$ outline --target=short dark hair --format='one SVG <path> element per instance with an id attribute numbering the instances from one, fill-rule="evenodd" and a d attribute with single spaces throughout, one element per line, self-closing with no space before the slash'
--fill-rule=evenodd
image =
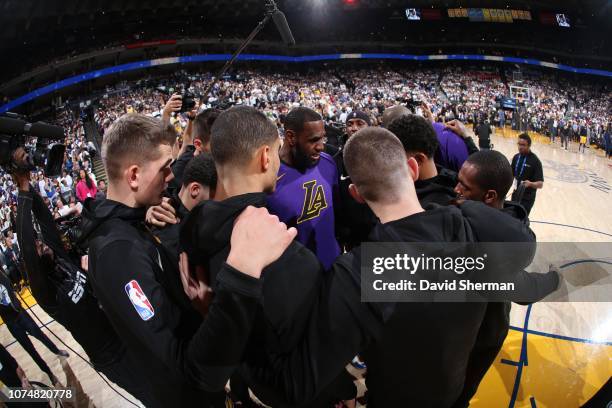
<path id="1" fill-rule="evenodd" d="M 203 152 L 191 159 L 185 169 L 183 179 L 183 186 L 187 187 L 190 183 L 195 182 L 203 186 L 207 186 L 211 188 L 216 188 L 217 180 L 217 173 L 215 167 L 214 161 L 211 154 L 206 152 Z"/>
<path id="2" fill-rule="evenodd" d="M 528 134 L 527 133 L 523 133 L 518 136 L 519 140 L 520 139 L 526 140 L 528 144 L 528 146 L 531 146 L 532 142 L 532 140 Z"/>
<path id="3" fill-rule="evenodd" d="M 173 126 L 158 119 L 139 114 L 125 114 L 115 121 L 104 134 L 102 146 L 102 159 L 110 182 L 119 179 L 126 158 L 136 163 L 142 164 L 159 158 L 157 148 L 161 145 L 173 146 L 176 140 L 176 132 Z"/>
<path id="4" fill-rule="evenodd" d="M 432 158 L 439 146 L 437 135 L 431 123 L 423 117 L 412 114 L 401 116 L 392 121 L 386 128 L 397 136 L 403 146 L 406 153 L 424 153 L 428 158 Z"/>
<path id="5" fill-rule="evenodd" d="M 312 122 L 321 121 L 322 119 L 321 115 L 315 111 L 309 108 L 305 107 L 296 107 L 289 112 L 284 118 L 283 123 L 285 130 L 291 130 L 297 133 L 301 132 L 304 128 L 304 124 L 308 122 Z"/>
<path id="6" fill-rule="evenodd" d="M 198 114 L 193 121 L 192 125 L 193 127 L 193 137 L 198 139 L 202 141 L 202 143 L 207 144 L 210 140 L 211 130 L 212 126 L 217 118 L 221 112 L 220 110 L 211 108 L 212 109 L 207 109 Z"/>
<path id="7" fill-rule="evenodd" d="M 513 182 L 513 175 L 511 165 L 506 157 L 500 152 L 492 150 L 482 150 L 472 154 L 467 158 L 466 163 L 473 165 L 476 169 L 476 174 L 475 183 L 484 191 L 492 190 L 496 191 L 499 199 L 504 200 Z"/>
<path id="8" fill-rule="evenodd" d="M 344 163 L 351 180 L 356 186 L 359 192 L 364 199 L 374 202 L 395 202 L 400 195 L 398 188 L 401 188 L 403 179 L 409 178 L 406 157 L 401 144 L 397 137 L 384 128 L 372 127 L 367 127 L 360 130 L 348 139 L 344 149 Z"/>
<path id="9" fill-rule="evenodd" d="M 219 114 L 211 129 L 211 151 L 215 164 L 222 165 L 229 163 L 244 165 L 250 162 L 255 151 L 263 145 L 272 144 L 279 137 L 277 127 L 265 115 L 254 107 L 242 106 L 235 106 Z"/>

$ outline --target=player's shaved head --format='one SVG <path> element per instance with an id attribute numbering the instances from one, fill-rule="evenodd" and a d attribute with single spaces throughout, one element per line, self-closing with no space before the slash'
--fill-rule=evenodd
<path id="1" fill-rule="evenodd" d="M 384 110 L 382 118 L 382 126 L 386 128 L 392 122 L 396 119 L 402 117 L 402 116 L 411 114 L 411 112 L 406 106 L 400 105 L 395 105 Z"/>
<path id="2" fill-rule="evenodd" d="M 401 194 L 401 189 L 405 187 L 405 183 L 409 173 L 405 154 L 402 144 L 398 138 L 385 128 L 367 127 L 356 132 L 346 143 L 344 153 L 344 163 L 353 183 L 363 198 L 367 201 L 381 203 L 391 203 L 397 201 Z"/>

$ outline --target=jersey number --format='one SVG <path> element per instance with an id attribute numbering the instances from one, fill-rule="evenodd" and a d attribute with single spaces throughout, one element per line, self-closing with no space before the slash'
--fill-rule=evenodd
<path id="1" fill-rule="evenodd" d="M 299 223 L 313 219 L 319 216 L 323 209 L 327 208 L 327 203 L 324 190 L 323 185 L 316 185 L 317 181 L 313 180 L 303 184 L 305 194 L 302 212 L 296 223 Z"/>

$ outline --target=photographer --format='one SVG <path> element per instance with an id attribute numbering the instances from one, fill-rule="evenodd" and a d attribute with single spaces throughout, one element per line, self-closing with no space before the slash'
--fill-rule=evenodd
<path id="1" fill-rule="evenodd" d="M 177 192 L 181 189 L 183 176 L 186 167 L 192 158 L 204 152 L 210 152 L 210 130 L 220 111 L 216 109 L 212 108 L 199 112 L 199 107 L 197 104 L 189 111 L 184 112 L 185 116 L 188 120 L 187 125 L 181 135 L 182 143 L 177 159 L 171 165 L 172 171 L 174 178 L 168 185 Z M 169 123 L 172 113 L 183 113 L 182 96 L 178 94 L 173 94 L 164 107 L 162 112 L 162 120 Z"/>
<path id="2" fill-rule="evenodd" d="M 17 220 L 17 233 L 31 292 L 43 310 L 69 331 L 86 352 L 94 368 L 102 372 L 110 379 L 145 403 L 147 394 L 143 389 L 137 379 L 141 377 L 139 373 L 134 371 L 134 367 L 124 345 L 117 335 L 89 289 L 87 274 L 75 265 L 75 257 L 68 254 L 65 250 L 59 233 L 50 211 L 40 196 L 34 192 L 30 184 L 30 172 L 33 167 L 27 153 L 21 146 L 12 153 L 12 175 L 19 190 Z M 32 215 L 36 218 L 42 236 L 39 241 L 35 230 Z"/>
<path id="3" fill-rule="evenodd" d="M 0 272 L 0 315 L 8 330 L 15 339 L 31 357 L 42 371 L 47 374 L 54 385 L 60 382 L 34 347 L 28 336 L 28 334 L 36 338 L 47 347 L 50 351 L 58 356 L 65 357 L 70 356 L 66 351 L 58 349 L 56 345 L 45 335 L 32 318 L 22 307 L 13 290 L 8 279 L 4 274 Z"/>
<path id="4" fill-rule="evenodd" d="M 3 254 L 5 262 L 6 267 L 6 271 L 14 287 L 19 288 L 19 285 L 22 278 L 21 273 L 19 269 L 19 264 L 20 252 L 18 247 L 13 245 L 13 236 L 9 236 L 4 239 L 4 247 Z"/>

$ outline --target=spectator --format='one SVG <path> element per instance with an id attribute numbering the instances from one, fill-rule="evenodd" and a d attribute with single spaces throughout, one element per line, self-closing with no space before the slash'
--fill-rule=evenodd
<path id="1" fill-rule="evenodd" d="M 76 191 L 77 198 L 80 202 L 84 202 L 88 198 L 95 198 L 97 191 L 95 184 L 91 178 L 83 168 L 79 172 L 79 180 L 77 184 Z"/>
<path id="2" fill-rule="evenodd" d="M 97 192 L 95 196 L 95 199 L 105 199 L 106 197 L 106 184 L 104 180 L 99 180 L 97 184 Z"/>

